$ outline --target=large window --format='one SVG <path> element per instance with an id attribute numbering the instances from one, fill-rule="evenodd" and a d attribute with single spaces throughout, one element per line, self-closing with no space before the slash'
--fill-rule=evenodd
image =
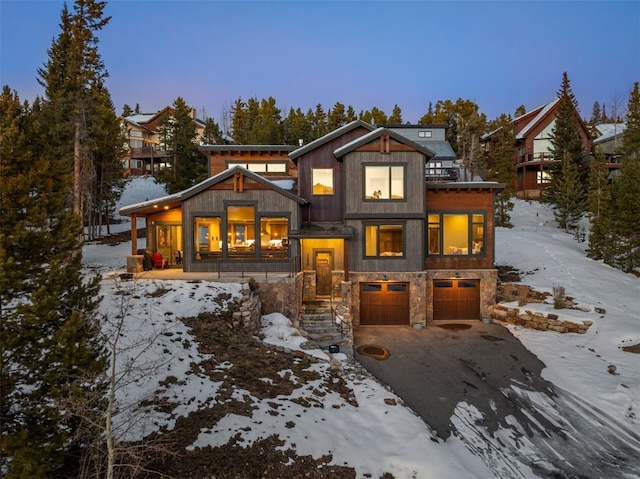
<path id="1" fill-rule="evenodd" d="M 327 169 L 314 168 L 312 171 L 312 181 L 313 195 L 334 195 L 334 186 L 333 169 Z"/>
<path id="2" fill-rule="evenodd" d="M 427 240 L 427 255 L 478 255 L 485 254 L 486 239 L 485 234 L 485 214 L 457 214 L 440 213 L 436 214 L 428 214 Z"/>
<path id="3" fill-rule="evenodd" d="M 365 257 L 396 257 L 404 255 L 404 229 L 403 225 L 373 224 L 369 224 L 364 227 L 365 235 Z"/>
<path id="4" fill-rule="evenodd" d="M 229 205 L 226 210 L 226 218 L 216 216 L 212 217 L 196 217 L 194 225 L 195 259 L 244 258 L 284 258 L 288 257 L 289 244 L 288 239 L 288 218 L 283 216 L 257 216 L 255 207 L 251 205 Z"/>
<path id="5" fill-rule="evenodd" d="M 404 188 L 405 166 L 364 166 L 364 183 L 365 199 L 370 200 L 403 200 L 405 196 Z"/>

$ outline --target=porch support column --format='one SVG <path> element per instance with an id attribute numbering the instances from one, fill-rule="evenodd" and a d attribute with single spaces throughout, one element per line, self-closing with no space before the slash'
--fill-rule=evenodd
<path id="1" fill-rule="evenodd" d="M 131 253 L 132 255 L 136 255 L 138 250 L 137 243 L 137 218 L 136 214 L 132 214 L 131 217 L 131 242 L 132 248 Z"/>

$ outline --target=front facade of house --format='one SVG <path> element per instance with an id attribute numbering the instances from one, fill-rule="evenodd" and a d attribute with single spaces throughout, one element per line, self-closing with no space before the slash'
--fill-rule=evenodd
<path id="1" fill-rule="evenodd" d="M 271 180 L 247 168 L 250 163 L 241 160 L 189 190 L 157 200 L 123 208 L 120 214 L 146 218 L 148 245 L 173 258 L 179 250 L 180 260 L 171 263 L 187 271 L 208 272 L 240 272 L 248 274 L 288 273 L 295 285 L 299 309 L 305 301 L 338 300 L 348 307 L 353 325 L 413 325 L 439 319 L 481 319 L 495 302 L 497 275 L 494 265 L 494 195 L 504 186 L 496 183 L 431 182 L 426 180 L 427 166 L 435 152 L 394 129 L 378 128 L 357 120 L 307 145 L 290 151 L 288 157 L 293 165 L 289 170 L 297 172 L 297 181 Z M 225 153 L 208 149 L 211 156 Z M 137 253 L 134 241 L 132 254 Z"/>

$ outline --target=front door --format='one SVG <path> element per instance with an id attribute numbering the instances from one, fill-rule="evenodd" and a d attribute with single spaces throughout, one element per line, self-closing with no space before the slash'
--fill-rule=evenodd
<path id="1" fill-rule="evenodd" d="M 332 251 L 316 251 L 315 254 L 316 288 L 316 296 L 328 296 L 331 294 L 332 276 L 331 270 L 332 260 Z"/>

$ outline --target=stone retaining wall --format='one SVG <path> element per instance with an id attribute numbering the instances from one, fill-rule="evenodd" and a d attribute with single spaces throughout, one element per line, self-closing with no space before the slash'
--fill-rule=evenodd
<path id="1" fill-rule="evenodd" d="M 499 304 L 494 306 L 491 315 L 492 319 L 519 325 L 528 328 L 539 330 L 549 330 L 564 333 L 585 333 L 593 323 L 592 321 L 583 321 L 580 323 L 560 320 L 557 314 L 549 313 L 546 315 L 540 312 L 536 312 L 526 311 L 522 314 L 518 308 L 509 308 Z"/>

